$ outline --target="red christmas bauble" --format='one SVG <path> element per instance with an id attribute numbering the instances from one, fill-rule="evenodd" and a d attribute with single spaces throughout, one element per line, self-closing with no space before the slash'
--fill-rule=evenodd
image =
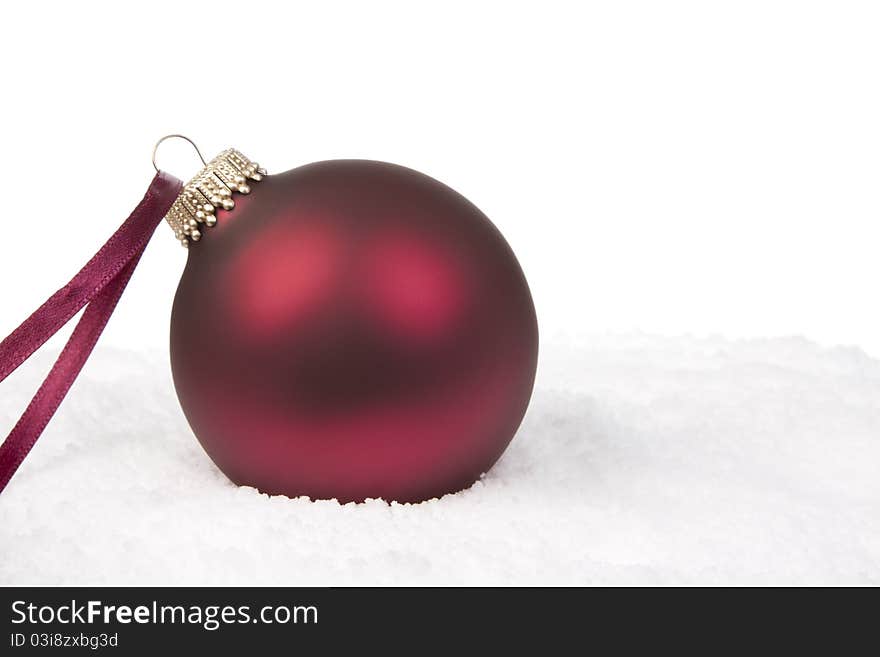
<path id="1" fill-rule="evenodd" d="M 232 481 L 272 494 L 357 501 L 369 498 L 415 502 L 467 488 L 496 462 L 514 435 L 527 408 L 536 372 L 538 337 L 536 315 L 527 283 L 510 246 L 483 213 L 458 193 L 434 179 L 404 167 L 372 161 L 340 160 L 312 164 L 262 179 L 248 196 L 237 197 L 234 211 L 217 210 L 218 221 L 191 250 L 175 299 L 171 327 L 171 357 L 175 384 L 185 415 L 206 452 Z"/>

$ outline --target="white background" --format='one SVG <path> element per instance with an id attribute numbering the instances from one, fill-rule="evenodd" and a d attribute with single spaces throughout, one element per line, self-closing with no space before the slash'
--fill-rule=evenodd
<path id="1" fill-rule="evenodd" d="M 3 219 L 0 223 L 0 334 L 5 335 L 81 266 L 138 202 L 153 172 L 148 158 L 155 139 L 168 132 L 184 132 L 198 141 L 207 156 L 234 145 L 275 172 L 320 159 L 358 156 L 410 165 L 452 185 L 482 208 L 504 232 L 520 259 L 533 289 L 545 340 L 559 332 L 634 331 L 739 337 L 801 335 L 825 344 L 852 344 L 880 357 L 880 263 L 880 23 L 876 4 L 843 2 L 506 3 L 154 2 L 146 3 L 11 3 L 3 9 L 0 57 L 4 63 L 0 128 Z M 171 300 L 186 255 L 161 226 L 104 338 L 109 344 L 165 348 Z M 185 145 L 168 145 L 159 156 L 166 169 L 185 179 L 197 167 Z"/>

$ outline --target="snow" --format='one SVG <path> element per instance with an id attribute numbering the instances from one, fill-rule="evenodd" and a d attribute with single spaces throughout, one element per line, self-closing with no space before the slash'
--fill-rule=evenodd
<path id="1" fill-rule="evenodd" d="M 179 411 L 168 371 L 167 355 L 98 348 L 50 427 L 0 498 L 0 584 L 176 584 L 345 585 L 372 584 L 880 584 L 880 363 L 856 348 L 824 348 L 800 338 L 737 341 L 631 335 L 545 339 L 535 396 L 522 428 L 503 459 L 472 489 L 415 506 L 372 501 L 359 505 L 268 496 L 230 484 L 202 452 Z M 1 386 L 0 423 L 5 432 L 14 423 L 50 363 L 52 354 L 41 354 Z"/>

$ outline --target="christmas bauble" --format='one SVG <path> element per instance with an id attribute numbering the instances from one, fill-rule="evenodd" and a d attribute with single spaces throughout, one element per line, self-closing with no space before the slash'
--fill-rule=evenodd
<path id="1" fill-rule="evenodd" d="M 525 276 L 505 239 L 481 211 L 455 191 L 428 176 L 400 166 L 372 161 L 345 160 L 316 163 L 249 182 L 231 204 L 217 197 L 208 227 L 186 229 L 193 242 L 174 302 L 171 326 L 171 355 L 174 381 L 185 416 L 208 455 L 232 481 L 272 494 L 357 501 L 369 498 L 415 502 L 463 489 L 489 470 L 512 440 L 528 404 L 536 372 L 538 333 L 535 311 Z"/>

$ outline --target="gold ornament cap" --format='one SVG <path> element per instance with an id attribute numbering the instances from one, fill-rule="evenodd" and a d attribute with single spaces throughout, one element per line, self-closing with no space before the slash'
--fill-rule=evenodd
<path id="1" fill-rule="evenodd" d="M 248 194 L 252 191 L 248 181 L 259 182 L 267 172 L 257 163 L 251 160 L 232 147 L 222 152 L 206 164 L 197 146 L 188 138 L 182 135 L 168 135 L 157 142 L 153 155 L 153 165 L 158 169 L 155 163 L 155 153 L 160 143 L 166 139 L 176 137 L 184 139 L 192 144 L 205 166 L 186 184 L 165 218 L 174 232 L 175 236 L 183 246 L 188 248 L 191 242 L 199 241 L 205 229 L 213 226 L 217 223 L 216 210 L 223 209 L 229 211 L 235 208 L 234 193 Z"/>

